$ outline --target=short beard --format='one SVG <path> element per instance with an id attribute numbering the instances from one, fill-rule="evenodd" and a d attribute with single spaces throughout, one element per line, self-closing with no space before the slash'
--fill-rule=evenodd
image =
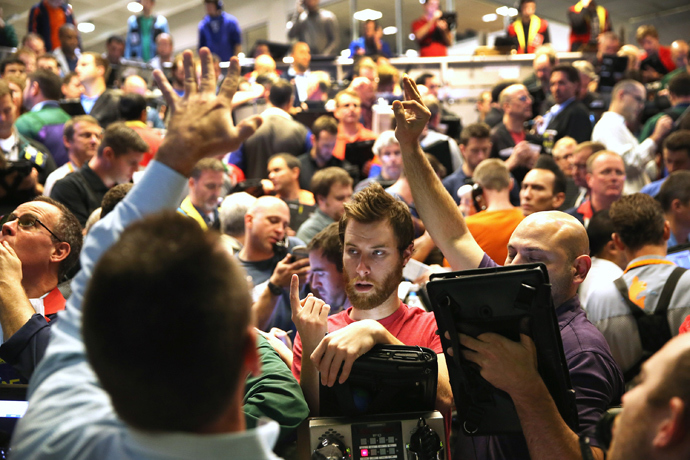
<path id="1" fill-rule="evenodd" d="M 364 310 L 371 310 L 379 306 L 391 296 L 394 292 L 397 293 L 397 289 L 399 284 L 402 279 L 402 266 L 400 266 L 386 277 L 381 284 L 374 284 L 372 290 L 367 293 L 359 293 L 355 288 L 355 284 L 359 281 L 365 281 L 357 277 L 350 279 L 346 271 L 342 271 L 345 283 L 345 289 L 350 302 L 355 309 Z"/>

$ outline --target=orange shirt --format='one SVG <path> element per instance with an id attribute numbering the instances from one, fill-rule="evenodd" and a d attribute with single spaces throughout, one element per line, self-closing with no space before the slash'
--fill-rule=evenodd
<path id="1" fill-rule="evenodd" d="M 352 136 L 348 136 L 344 131 L 341 125 L 338 126 L 338 130 L 336 142 L 333 152 L 333 156 L 341 160 L 345 159 L 345 148 L 346 144 L 360 141 L 371 140 L 377 140 L 377 135 L 370 130 L 365 128 L 362 124 L 358 124 L 358 130 L 356 134 Z"/>
<path id="2" fill-rule="evenodd" d="M 498 264 L 503 265 L 507 256 L 507 244 L 516 226 L 525 218 L 520 208 L 512 208 L 512 209 L 496 211 L 483 211 L 468 217 L 465 220 L 472 235 L 482 249 Z"/>

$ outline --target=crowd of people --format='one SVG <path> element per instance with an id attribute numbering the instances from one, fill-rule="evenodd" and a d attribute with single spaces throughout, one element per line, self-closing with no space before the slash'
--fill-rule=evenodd
<path id="1" fill-rule="evenodd" d="M 523 81 L 502 81 L 479 96 L 478 119 L 464 125 L 437 97 L 443 84 L 434 73 L 422 73 L 414 80 L 390 65 L 375 22 L 364 23 L 365 38 L 350 49 L 357 58 L 348 83 L 334 87 L 327 73 L 310 70 L 311 56 L 335 46 L 323 37 L 337 34 L 337 21 L 314 0 L 306 0 L 293 19 L 290 69 L 280 73 L 269 53 L 257 55 L 254 69 L 242 75 L 236 54 L 242 50 L 237 23 L 218 0 L 204 2 L 208 14 L 199 26 L 200 50 L 175 55 L 166 19 L 153 13 L 154 0 L 142 0 L 143 12 L 129 20 L 127 38 L 111 37 L 104 53 L 81 52 L 71 9 L 58 0 L 43 1 L 32 10 L 22 49 L 0 61 L 0 327 L 1 384 L 30 384 L 29 408 L 13 437 L 15 458 L 216 458 L 231 453 L 239 458 L 290 458 L 299 423 L 319 413 L 319 386 L 346 382 L 355 360 L 377 344 L 416 345 L 432 349 L 438 360 L 436 407 L 446 419 L 446 445 L 457 459 L 582 458 L 580 439 L 588 438 L 592 458 L 603 458 L 606 446 L 594 437 L 594 426 L 608 408 L 624 402 L 608 457 L 613 459 L 686 458 L 690 453 L 690 334 L 689 273 L 665 258 L 670 250 L 690 243 L 690 51 L 683 40 L 663 48 L 653 26 L 640 26 L 636 38 L 646 54 L 620 46 L 604 8 L 582 0 L 568 13 L 577 28 L 571 43 L 596 47 L 591 59 L 562 64 L 550 45 L 531 1 L 521 1 L 517 40 L 527 53 L 534 51 L 533 74 Z M 524 334 L 518 343 L 496 334 L 460 335 L 464 358 L 480 368 L 482 377 L 512 398 L 524 433 L 467 438 L 452 424 L 454 400 L 434 313 L 406 303 L 433 273 L 538 262 L 546 265 L 580 424 L 574 431 L 562 419 L 538 371 L 533 341 Z M 150 84 L 136 73 L 113 80 L 111 64 L 123 57 L 172 65 L 154 70 L 155 84 L 165 98 L 165 111 L 146 103 Z M 448 32 L 435 0 L 427 0 L 417 37 Z M 604 87 L 602 69 L 615 56 L 628 56 L 629 69 L 609 88 Z M 393 106 L 389 129 L 377 132 L 374 113 L 381 99 Z M 260 97 L 267 101 L 261 115 L 239 116 L 241 106 Z M 412 258 L 426 268 L 417 278 L 403 281 L 403 270 Z M 230 62 L 226 74 L 220 73 L 220 60 Z"/>

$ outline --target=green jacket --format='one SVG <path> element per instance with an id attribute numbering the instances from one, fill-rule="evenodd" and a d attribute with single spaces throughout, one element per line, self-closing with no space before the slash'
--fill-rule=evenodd
<path id="1" fill-rule="evenodd" d="M 638 141 L 641 142 L 650 137 L 654 130 L 657 122 L 661 117 L 665 115 L 669 115 L 675 120 L 687 109 L 690 104 L 686 103 L 682 104 L 679 104 L 663 112 L 659 113 L 648 119 L 641 131 Z"/>
<path id="2" fill-rule="evenodd" d="M 309 415 L 309 410 L 300 386 L 289 368 L 265 338 L 259 334 L 257 338 L 257 345 L 262 367 L 261 375 L 255 377 L 250 375 L 245 382 L 245 390 L 243 406 L 247 428 L 255 428 L 259 419 L 266 416 L 280 424 L 280 435 L 277 445 L 287 440 L 295 430 Z"/>

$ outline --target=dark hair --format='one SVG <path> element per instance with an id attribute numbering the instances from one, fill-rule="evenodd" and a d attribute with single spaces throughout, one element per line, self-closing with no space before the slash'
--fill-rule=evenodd
<path id="1" fill-rule="evenodd" d="M 500 82 L 493 87 L 491 91 L 492 102 L 499 102 L 500 94 L 508 87 L 520 83 L 515 80 L 506 80 L 501 82 Z"/>
<path id="2" fill-rule="evenodd" d="M 243 271 L 237 262 L 223 249 L 218 232 L 206 232 L 193 220 L 170 211 L 146 217 L 130 225 L 96 265 L 83 302 L 83 336 L 89 361 L 119 416 L 128 424 L 141 430 L 195 432 L 215 421 L 226 411 L 237 388 L 245 377 L 241 373 L 244 351 L 254 345 L 247 334 L 250 318 L 251 301 Z M 190 391 L 189 382 L 180 377 L 180 362 L 190 369 L 200 370 L 194 380 L 194 391 Z"/>
<path id="3" fill-rule="evenodd" d="M 609 211 L 615 232 L 626 246 L 633 251 L 650 244 L 659 245 L 663 243 L 665 220 L 662 208 L 658 201 L 646 194 L 640 193 L 624 196 L 613 203 Z"/>
<path id="4" fill-rule="evenodd" d="M 311 182 L 311 190 L 315 197 L 327 197 L 330 192 L 331 187 L 335 184 L 349 185 L 353 185 L 353 180 L 347 172 L 342 168 L 334 166 L 318 170 L 313 176 Z"/>
<path id="5" fill-rule="evenodd" d="M 560 193 L 565 193 L 567 184 L 567 179 L 564 173 L 560 168 L 552 157 L 547 155 L 540 155 L 535 164 L 534 169 L 542 169 L 551 171 L 554 175 L 553 195 Z"/>
<path id="6" fill-rule="evenodd" d="M 24 67 L 25 69 L 26 65 L 16 54 L 13 54 L 8 56 L 0 62 L 0 75 L 3 75 L 5 72 L 6 66 L 12 64 L 18 64 Z"/>
<path id="7" fill-rule="evenodd" d="M 608 242 L 612 240 L 612 234 L 614 230 L 613 224 L 609 215 L 608 208 L 595 213 L 590 220 L 587 229 L 587 233 L 589 241 L 590 255 L 592 256 L 599 257 Z"/>
<path id="8" fill-rule="evenodd" d="M 566 77 L 571 83 L 575 83 L 580 84 L 581 80 L 578 70 L 570 64 L 560 64 L 553 67 L 552 71 L 552 75 L 556 72 L 563 72 L 566 76 Z"/>
<path id="9" fill-rule="evenodd" d="M 336 119 L 329 115 L 322 115 L 317 118 L 314 122 L 312 126 L 312 133 L 318 141 L 319 134 L 323 131 L 327 132 L 334 135 L 337 135 L 338 127 L 338 123 Z"/>
<path id="10" fill-rule="evenodd" d="M 678 74 L 671 78 L 668 84 L 668 89 L 670 94 L 680 97 L 686 97 L 690 96 L 690 76 L 687 72 L 683 72 Z"/>
<path id="11" fill-rule="evenodd" d="M 353 196 L 352 200 L 344 205 L 345 211 L 339 223 L 339 233 L 341 244 L 344 244 L 345 231 L 350 220 L 365 224 L 385 221 L 389 223 L 397 240 L 397 247 L 401 253 L 413 243 L 414 237 L 414 229 L 410 212 L 408 206 L 402 201 L 397 200 L 391 195 L 387 193 L 379 183 L 374 182 Z"/>
<path id="12" fill-rule="evenodd" d="M 215 158 L 205 158 L 198 161 L 193 168 L 190 174 L 190 177 L 198 181 L 203 171 L 225 172 L 225 168 L 223 164 L 219 159 Z"/>
<path id="13" fill-rule="evenodd" d="M 289 104 L 294 92 L 293 86 L 287 81 L 283 79 L 279 79 L 272 84 L 269 95 L 269 100 L 272 105 L 278 107 L 283 107 Z"/>
<path id="14" fill-rule="evenodd" d="M 121 122 L 116 122 L 109 125 L 104 131 L 102 140 L 97 152 L 98 156 L 101 157 L 105 148 L 108 147 L 112 148 L 116 157 L 127 154 L 131 151 L 144 153 L 149 151 L 149 146 L 140 136 L 136 131 Z"/>
<path id="15" fill-rule="evenodd" d="M 63 137 L 67 138 L 68 141 L 72 141 L 74 136 L 76 124 L 81 122 L 88 123 L 98 126 L 100 126 L 97 119 L 89 115 L 78 115 L 66 121 L 63 128 Z"/>
<path id="16" fill-rule="evenodd" d="M 671 206 L 674 200 L 678 199 L 682 204 L 686 205 L 690 200 L 690 171 L 684 170 L 672 172 L 662 185 L 659 192 L 656 197 L 664 212 L 668 212 L 671 210 Z"/>
<path id="17" fill-rule="evenodd" d="M 280 158 L 284 160 L 288 168 L 291 169 L 297 168 L 301 169 L 301 163 L 299 159 L 293 155 L 286 153 L 278 153 L 269 157 L 267 164 L 269 164 L 272 160 Z"/>
<path id="18" fill-rule="evenodd" d="M 72 78 L 77 77 L 78 79 L 78 76 L 75 71 L 74 73 L 73 71 L 65 75 L 62 79 L 62 84 L 65 85 L 69 84 L 71 82 Z"/>
<path id="19" fill-rule="evenodd" d="M 125 40 L 122 36 L 118 35 L 110 35 L 106 41 L 106 45 L 110 45 L 112 42 L 116 42 L 120 44 L 125 45 Z"/>
<path id="20" fill-rule="evenodd" d="M 335 265 L 336 269 L 341 274 L 343 270 L 343 258 L 342 247 L 339 232 L 339 222 L 333 222 L 324 229 L 315 235 L 310 241 L 307 247 L 308 251 L 312 251 L 321 250 L 323 255 L 327 260 Z"/>
<path id="21" fill-rule="evenodd" d="M 125 183 L 116 185 L 107 191 L 102 200 L 101 205 L 101 210 L 100 219 L 102 219 L 112 211 L 115 207 L 127 194 L 133 187 L 133 183 Z"/>
<path id="22" fill-rule="evenodd" d="M 426 72 L 418 76 L 415 81 L 416 85 L 426 85 L 426 83 L 427 79 L 432 78 L 436 75 Z"/>
<path id="23" fill-rule="evenodd" d="M 672 133 L 664 140 L 663 147 L 670 151 L 685 151 L 686 155 L 690 156 L 690 131 L 684 130 L 680 130 Z"/>
<path id="24" fill-rule="evenodd" d="M 140 120 L 143 112 L 145 112 L 147 106 L 146 99 L 141 94 L 133 93 L 126 94 L 123 94 L 120 98 L 118 104 L 119 111 L 121 116 L 125 121 Z"/>
<path id="25" fill-rule="evenodd" d="M 82 227 L 79 221 L 69 209 L 61 203 L 49 197 L 43 196 L 37 196 L 32 200 L 50 204 L 59 209 L 60 213 L 60 217 L 52 230 L 55 234 L 70 245 L 70 252 L 66 258 L 61 261 L 58 271 L 58 278 L 60 282 L 64 279 L 65 275 L 77 264 L 82 246 L 83 240 Z"/>
<path id="26" fill-rule="evenodd" d="M 490 139 L 490 128 L 487 124 L 479 122 L 480 123 L 474 123 L 467 126 L 463 129 L 460 135 L 460 144 L 466 146 L 471 138 L 484 139 Z"/>

